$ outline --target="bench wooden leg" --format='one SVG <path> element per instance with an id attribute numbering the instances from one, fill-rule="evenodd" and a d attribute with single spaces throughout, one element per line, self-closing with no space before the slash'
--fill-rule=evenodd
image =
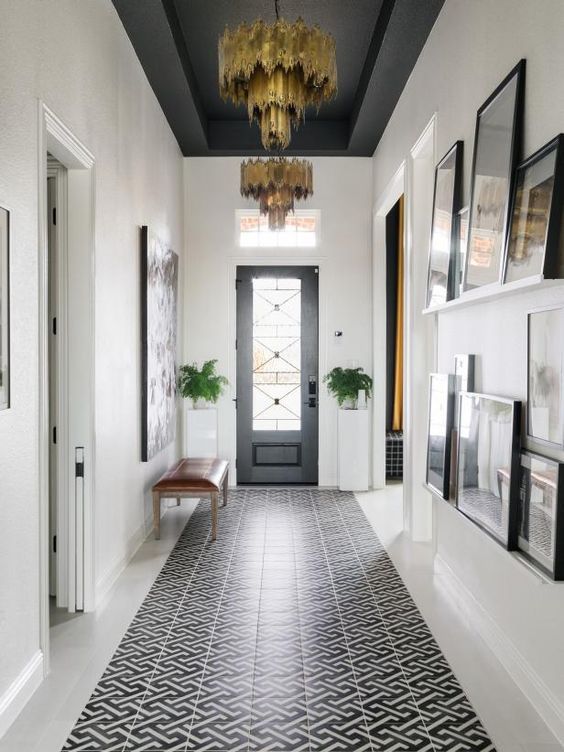
<path id="1" fill-rule="evenodd" d="M 213 491 L 210 495 L 211 499 L 211 540 L 215 542 L 217 535 L 217 529 L 218 507 L 218 493 Z"/>
<path id="2" fill-rule="evenodd" d="M 155 539 L 160 539 L 160 493 L 157 491 L 153 491 L 153 519 L 154 531 Z"/>
<path id="3" fill-rule="evenodd" d="M 227 506 L 228 496 L 228 472 L 227 472 L 224 479 L 223 484 L 223 506 Z"/>

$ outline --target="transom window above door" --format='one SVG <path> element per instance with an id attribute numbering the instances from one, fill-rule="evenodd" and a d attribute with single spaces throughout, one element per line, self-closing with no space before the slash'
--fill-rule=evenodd
<path id="1" fill-rule="evenodd" d="M 312 248 L 317 246 L 319 241 L 319 211 L 296 211 L 287 215 L 284 229 L 276 231 L 269 230 L 267 216 L 261 216 L 259 210 L 241 210 L 236 212 L 237 232 L 240 247 L 266 247 L 270 248 L 277 247 L 285 247 Z"/>

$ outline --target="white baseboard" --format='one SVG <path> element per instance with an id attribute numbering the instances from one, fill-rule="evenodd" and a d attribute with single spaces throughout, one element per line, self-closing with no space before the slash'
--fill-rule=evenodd
<path id="1" fill-rule="evenodd" d="M 0 738 L 3 736 L 42 682 L 44 677 L 44 671 L 43 652 L 39 649 L 33 656 L 18 676 L 0 698 Z"/>
<path id="2" fill-rule="evenodd" d="M 451 596 L 456 602 L 469 622 L 500 662 L 504 668 L 556 737 L 560 743 L 564 745 L 564 705 L 550 689 L 505 633 L 443 558 L 438 553 L 435 558 L 435 566 L 437 573 L 444 573 L 445 577 L 440 580 L 448 589 Z"/>
<path id="3" fill-rule="evenodd" d="M 142 525 L 134 532 L 127 542 L 123 556 L 107 569 L 98 580 L 95 587 L 95 608 L 97 609 L 108 595 L 119 577 L 140 548 L 151 531 L 153 522 L 152 517 L 146 519 Z"/>

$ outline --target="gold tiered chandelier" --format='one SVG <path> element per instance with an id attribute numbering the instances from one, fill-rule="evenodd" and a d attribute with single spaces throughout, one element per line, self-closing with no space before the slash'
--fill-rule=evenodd
<path id="1" fill-rule="evenodd" d="M 290 211 L 294 212 L 294 201 L 306 198 L 313 193 L 313 171 L 312 164 L 306 160 L 278 158 L 274 157 L 266 160 L 252 159 L 242 162 L 241 167 L 241 194 L 247 198 L 253 198 L 259 202 L 260 214 L 268 216 L 269 230 L 279 230 L 284 228 L 286 216 Z"/>
<path id="2" fill-rule="evenodd" d="M 256 120 L 260 127 L 263 147 L 267 150 L 279 151 L 288 147 L 291 139 L 291 127 L 297 128 L 304 119 L 306 107 L 313 106 L 319 109 L 322 103 L 334 97 L 337 91 L 335 39 L 316 26 L 308 27 L 301 18 L 290 24 L 279 17 L 278 0 L 275 0 L 276 21 L 270 25 L 259 19 L 250 25 L 242 24 L 234 31 L 226 29 L 219 41 L 219 86 L 222 99 L 246 105 L 250 122 Z"/>

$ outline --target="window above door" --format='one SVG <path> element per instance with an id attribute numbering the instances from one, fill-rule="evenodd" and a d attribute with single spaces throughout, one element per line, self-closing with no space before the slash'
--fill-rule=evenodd
<path id="1" fill-rule="evenodd" d="M 320 212 L 316 210 L 298 210 L 287 215 L 285 229 L 280 231 L 271 231 L 268 227 L 268 218 L 260 215 L 259 210 L 237 210 L 236 215 L 236 228 L 239 247 L 252 248 L 276 248 L 281 247 L 314 248 L 319 244 Z"/>

